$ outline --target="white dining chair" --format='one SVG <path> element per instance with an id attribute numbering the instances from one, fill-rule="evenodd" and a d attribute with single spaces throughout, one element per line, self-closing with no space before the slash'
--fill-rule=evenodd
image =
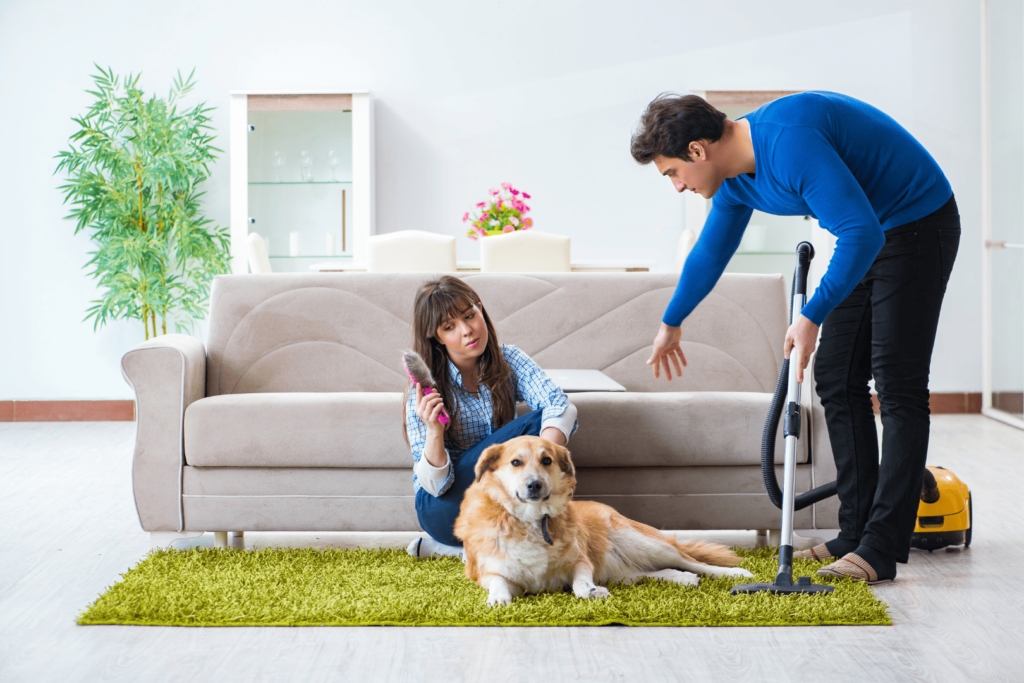
<path id="1" fill-rule="evenodd" d="M 247 243 L 248 260 L 249 268 L 251 273 L 271 273 L 272 271 L 266 244 L 262 236 L 257 233 L 249 233 Z"/>
<path id="2" fill-rule="evenodd" d="M 540 232 L 533 230 L 521 230 L 499 235 L 484 236 L 479 238 L 482 272 L 571 272 L 570 251 L 571 239 L 567 236 Z"/>
<path id="3" fill-rule="evenodd" d="M 456 237 L 418 230 L 406 230 L 396 232 L 373 235 L 368 238 L 368 256 L 367 271 L 373 272 L 456 272 Z"/>

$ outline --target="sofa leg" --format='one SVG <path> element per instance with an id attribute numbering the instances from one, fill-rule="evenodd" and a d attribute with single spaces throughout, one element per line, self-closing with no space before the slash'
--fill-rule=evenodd
<path id="1" fill-rule="evenodd" d="M 778 546 L 781 541 L 781 529 L 771 529 L 766 531 L 767 541 L 767 545 L 772 546 Z"/>
<path id="2" fill-rule="evenodd" d="M 228 542 L 228 532 L 224 531 L 216 531 L 215 534 L 215 546 L 218 548 L 227 548 Z"/>
<path id="3" fill-rule="evenodd" d="M 243 538 L 244 536 L 244 531 L 234 531 L 230 534 L 235 538 Z"/>
<path id="4" fill-rule="evenodd" d="M 173 541 L 183 539 L 188 539 L 200 537 L 204 532 L 200 531 L 186 531 L 182 532 L 164 531 L 149 532 L 151 549 L 160 548 L 168 548 Z"/>

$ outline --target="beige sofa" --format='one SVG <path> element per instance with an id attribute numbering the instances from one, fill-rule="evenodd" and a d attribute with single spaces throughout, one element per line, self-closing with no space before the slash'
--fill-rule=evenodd
<path id="1" fill-rule="evenodd" d="M 402 435 L 404 376 L 399 352 L 410 345 L 414 291 L 430 277 L 424 274 L 318 273 L 218 276 L 212 286 L 208 345 L 189 335 L 165 335 L 137 345 L 122 357 L 123 374 L 137 395 L 137 436 L 133 467 L 134 494 L 141 524 L 156 545 L 214 530 L 223 544 L 227 531 L 419 530 L 413 502 L 412 459 Z M 598 368 L 629 389 L 623 393 L 573 393 L 580 428 L 568 444 L 578 468 L 577 498 L 601 501 L 638 520 L 666 529 L 778 529 L 781 515 L 765 494 L 759 465 L 762 428 L 781 363 L 788 297 L 783 276 L 725 275 L 708 298 L 684 321 L 682 345 L 689 364 L 681 380 L 654 380 L 646 361 L 662 314 L 674 290 L 677 275 L 649 273 L 489 274 L 462 276 L 481 296 L 503 342 L 516 344 L 545 368 Z M 797 492 L 834 480 L 835 470 L 822 410 L 809 382 L 804 386 L 805 424 L 798 454 Z M 836 498 L 795 513 L 796 529 L 837 528 Z M 780 482 L 783 452 L 780 428 L 777 461 Z"/>

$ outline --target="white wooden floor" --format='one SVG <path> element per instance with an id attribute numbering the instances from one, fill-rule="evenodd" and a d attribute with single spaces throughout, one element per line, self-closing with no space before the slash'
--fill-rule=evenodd
<path id="1" fill-rule="evenodd" d="M 76 614 L 148 551 L 148 538 L 140 529 L 132 501 L 130 471 L 135 425 L 128 423 L 4 423 L 0 431 L 0 681 L 388 681 L 664 681 L 1023 681 L 1024 643 L 1020 628 L 1024 605 L 1024 432 L 978 416 L 935 416 L 929 462 L 949 467 L 973 489 L 977 522 L 971 549 L 914 553 L 894 584 L 876 587 L 876 593 L 889 604 L 894 627 L 702 628 L 253 628 L 77 627 Z M 403 545 L 409 535 L 251 535 L 244 542 L 263 545 Z M 705 534 L 707 538 L 753 544 L 753 533 Z"/>

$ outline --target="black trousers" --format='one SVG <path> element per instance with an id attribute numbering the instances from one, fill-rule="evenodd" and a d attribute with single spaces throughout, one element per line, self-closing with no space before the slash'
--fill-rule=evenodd
<path id="1" fill-rule="evenodd" d="M 814 368 L 817 390 L 823 406 L 837 470 L 840 537 L 865 545 L 906 563 L 918 507 L 929 437 L 930 421 L 928 378 L 941 304 L 958 249 L 961 223 L 953 196 L 943 207 L 922 219 L 885 231 L 885 243 L 870 269 L 849 296 L 825 317 Z M 883 430 L 881 462 L 868 383 L 873 375 L 878 394 Z"/>

